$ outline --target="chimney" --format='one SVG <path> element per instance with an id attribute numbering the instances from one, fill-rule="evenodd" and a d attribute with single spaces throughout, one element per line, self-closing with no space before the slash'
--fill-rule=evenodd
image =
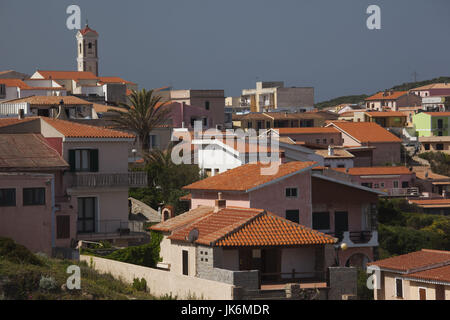
<path id="1" fill-rule="evenodd" d="M 161 212 L 161 222 L 167 221 L 169 219 L 174 217 L 174 207 L 170 205 L 165 205 L 167 206 L 164 206 Z"/>
<path id="2" fill-rule="evenodd" d="M 334 150 L 330 144 L 328 147 L 328 156 L 333 156 L 334 154 Z"/>
<path id="3" fill-rule="evenodd" d="M 220 191 L 218 194 L 218 198 L 215 202 L 214 212 L 217 212 L 221 210 L 222 209 L 226 208 L 226 200 L 224 199 L 222 199 L 222 194 Z"/>

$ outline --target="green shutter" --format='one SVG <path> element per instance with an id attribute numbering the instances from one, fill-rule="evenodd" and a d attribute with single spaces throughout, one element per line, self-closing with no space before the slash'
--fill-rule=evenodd
<path id="1" fill-rule="evenodd" d="M 75 170 L 75 150 L 71 150 L 73 149 L 69 150 L 69 160 L 70 170 L 71 172 L 75 172 L 76 168 Z"/>
<path id="2" fill-rule="evenodd" d="M 94 149 L 90 151 L 90 158 L 91 168 L 91 172 L 98 172 L 99 168 L 99 162 L 98 153 L 98 149 Z"/>

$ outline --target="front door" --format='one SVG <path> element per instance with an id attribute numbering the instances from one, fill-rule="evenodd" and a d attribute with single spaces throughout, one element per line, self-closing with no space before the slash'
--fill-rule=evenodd
<path id="1" fill-rule="evenodd" d="M 420 300 L 426 300 L 426 289 L 424 288 L 419 288 L 419 294 Z"/>
<path id="2" fill-rule="evenodd" d="M 335 236 L 341 241 L 343 237 L 343 232 L 348 231 L 348 212 L 342 212 L 336 211 L 335 214 Z"/>
<path id="3" fill-rule="evenodd" d="M 277 249 L 263 249 L 261 253 L 261 258 L 262 262 L 261 269 L 261 280 L 266 281 L 276 281 L 280 279 L 281 265 L 281 250 Z"/>

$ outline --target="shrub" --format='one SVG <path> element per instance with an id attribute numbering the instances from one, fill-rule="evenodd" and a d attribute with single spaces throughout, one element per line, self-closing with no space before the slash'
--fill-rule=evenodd
<path id="1" fill-rule="evenodd" d="M 161 261 L 159 254 L 160 252 L 160 243 L 162 239 L 162 235 L 158 233 L 151 232 L 151 239 L 150 243 L 144 245 L 138 246 L 130 247 L 123 249 L 118 250 L 106 256 L 106 258 L 123 262 L 139 265 L 150 267 L 154 268 L 159 261 Z"/>
<path id="2" fill-rule="evenodd" d="M 48 277 L 42 276 L 39 282 L 39 289 L 43 291 L 44 292 L 53 292 L 57 290 L 58 289 L 58 285 L 56 281 L 53 277 Z"/>
<path id="3" fill-rule="evenodd" d="M 145 279 L 143 278 L 142 277 L 140 281 L 138 278 L 134 278 L 133 281 L 133 288 L 137 290 L 138 291 L 146 291 L 147 289 L 147 283 Z"/>
<path id="4" fill-rule="evenodd" d="M 25 264 L 42 265 L 42 263 L 37 256 L 36 256 L 24 246 L 16 243 L 12 239 L 0 237 L 0 257 L 11 262 Z"/>

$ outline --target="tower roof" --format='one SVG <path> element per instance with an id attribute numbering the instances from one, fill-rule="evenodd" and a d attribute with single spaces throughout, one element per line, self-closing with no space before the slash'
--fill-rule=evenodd
<path id="1" fill-rule="evenodd" d="M 89 27 L 87 23 L 86 25 L 82 30 L 81 28 L 80 32 L 82 35 L 86 35 L 86 34 L 91 32 L 92 33 L 93 33 L 98 36 L 98 33 L 94 30 Z"/>

